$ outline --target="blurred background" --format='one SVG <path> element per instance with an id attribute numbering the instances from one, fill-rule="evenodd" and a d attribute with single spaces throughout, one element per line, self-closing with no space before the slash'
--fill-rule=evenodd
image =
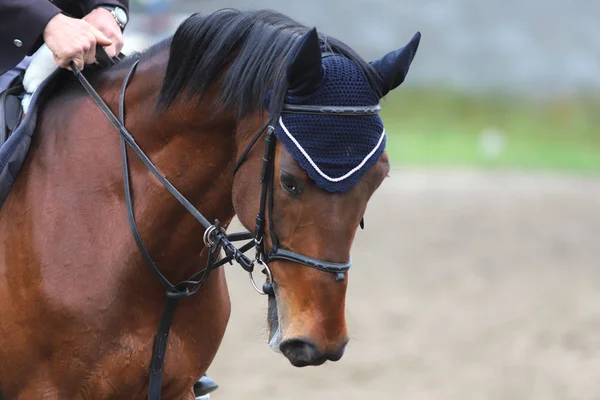
<path id="1" fill-rule="evenodd" d="M 404 45 L 417 30 L 422 32 L 422 42 L 406 82 L 383 103 L 392 173 L 373 197 L 366 215 L 366 230 L 358 232 L 353 250 L 354 267 L 350 274 L 347 313 L 351 340 L 343 360 L 315 368 L 294 369 L 285 358 L 270 351 L 266 344 L 266 300 L 253 292 L 245 274 L 235 267 L 227 270 L 233 309 L 227 334 L 209 373 L 221 386 L 213 399 L 512 399 L 600 399 L 600 3 L 596 0 L 303 0 L 289 1 L 265 0 L 171 1 L 133 0 L 131 21 L 126 34 L 127 47 L 139 50 L 174 32 L 179 22 L 194 12 L 210 12 L 224 7 L 275 9 L 346 42 L 370 60 Z"/>

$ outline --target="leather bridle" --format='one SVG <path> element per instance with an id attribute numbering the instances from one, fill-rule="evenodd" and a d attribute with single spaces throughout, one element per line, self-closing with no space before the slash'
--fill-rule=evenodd
<path id="1" fill-rule="evenodd" d="M 238 160 L 234 168 L 234 176 L 252 148 L 266 130 L 264 155 L 260 183 L 262 187 L 259 208 L 256 218 L 255 232 L 226 233 L 217 220 L 212 224 L 160 173 L 152 162 L 136 143 L 133 137 L 125 127 L 125 97 L 126 89 L 140 60 L 136 60 L 129 69 L 122 85 L 119 100 L 119 118 L 116 117 L 74 63 L 70 63 L 71 69 L 82 85 L 114 127 L 120 133 L 123 168 L 125 196 L 128 216 L 133 236 L 147 266 L 165 288 L 167 301 L 154 342 L 149 381 L 149 400 L 159 400 L 165 355 L 170 328 L 179 299 L 193 295 L 197 292 L 213 270 L 227 263 L 235 261 L 250 274 L 252 284 L 259 293 L 274 296 L 273 279 L 267 264 L 274 260 L 286 260 L 325 272 L 335 274 L 337 281 L 343 280 L 351 265 L 351 260 L 342 263 L 320 260 L 286 249 L 281 248 L 274 227 L 273 214 L 273 202 L 276 138 L 273 118 L 269 119 L 252 140 Z M 134 216 L 127 155 L 127 144 L 132 149 L 150 171 L 161 183 L 206 230 L 203 237 L 204 244 L 210 249 L 206 267 L 186 280 L 173 284 L 160 272 L 146 248 L 138 231 Z M 310 114 L 356 116 L 377 114 L 380 109 L 378 105 L 361 107 L 299 105 L 283 104 L 282 113 L 306 113 Z M 257 286 L 252 275 L 255 263 L 263 265 L 267 280 L 261 291 Z M 265 226 L 268 219 L 269 231 L 272 246 L 267 253 L 265 246 Z M 102 48 L 98 45 L 97 54 L 103 55 L 104 63 L 113 64 L 117 63 L 106 56 Z M 254 247 L 257 253 L 253 261 L 247 257 L 244 253 Z M 233 241 L 251 240 L 239 248 L 234 247 Z M 218 259 L 221 248 L 225 254 L 224 258 Z"/>

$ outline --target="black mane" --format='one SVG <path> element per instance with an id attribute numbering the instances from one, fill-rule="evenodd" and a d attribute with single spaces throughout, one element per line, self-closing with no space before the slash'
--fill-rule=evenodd
<path id="1" fill-rule="evenodd" d="M 289 60 L 295 53 L 300 36 L 307 32 L 309 28 L 280 13 L 268 10 L 245 12 L 232 9 L 224 9 L 208 15 L 194 14 L 179 26 L 173 37 L 155 46 L 161 48 L 170 43 L 171 49 L 165 77 L 157 103 L 158 108 L 166 109 L 182 94 L 189 100 L 202 99 L 208 89 L 228 66 L 229 69 L 222 79 L 220 94 L 215 103 L 224 107 L 236 109 L 239 119 L 262 109 L 265 95 L 272 88 L 270 112 L 279 113 L 287 88 L 286 73 Z M 376 72 L 352 49 L 336 39 L 319 34 L 324 50 L 341 54 L 353 61 L 363 70 L 372 87 L 376 90 Z"/>

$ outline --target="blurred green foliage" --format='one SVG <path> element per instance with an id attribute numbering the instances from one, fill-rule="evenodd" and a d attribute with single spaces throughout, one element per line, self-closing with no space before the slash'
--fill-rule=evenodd
<path id="1" fill-rule="evenodd" d="M 464 94 L 452 90 L 404 88 L 389 95 L 382 104 L 382 115 L 388 135 L 387 148 L 393 164 L 397 167 L 405 165 L 526 169 L 536 169 L 600 173 L 600 98 L 577 98 L 527 99 L 505 95 Z"/>

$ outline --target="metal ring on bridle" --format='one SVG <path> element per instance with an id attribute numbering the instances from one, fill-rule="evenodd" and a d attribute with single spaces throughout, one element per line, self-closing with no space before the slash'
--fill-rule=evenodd
<path id="1" fill-rule="evenodd" d="M 273 283 L 273 280 L 272 275 L 270 269 L 266 263 L 264 263 L 260 258 L 256 260 L 260 265 L 264 266 L 264 268 L 266 272 L 267 278 L 267 282 Z M 268 295 L 260 288 L 259 288 L 254 279 L 252 271 L 250 271 L 249 274 L 251 283 L 254 288 L 259 294 L 264 295 Z"/>
<path id="2" fill-rule="evenodd" d="M 215 225 L 211 225 L 204 233 L 203 238 L 204 243 L 207 247 L 211 247 L 213 245 L 214 241 L 214 232 L 215 232 L 217 228 Z M 226 233 L 226 232 L 222 227 L 221 230 L 222 233 Z"/>

